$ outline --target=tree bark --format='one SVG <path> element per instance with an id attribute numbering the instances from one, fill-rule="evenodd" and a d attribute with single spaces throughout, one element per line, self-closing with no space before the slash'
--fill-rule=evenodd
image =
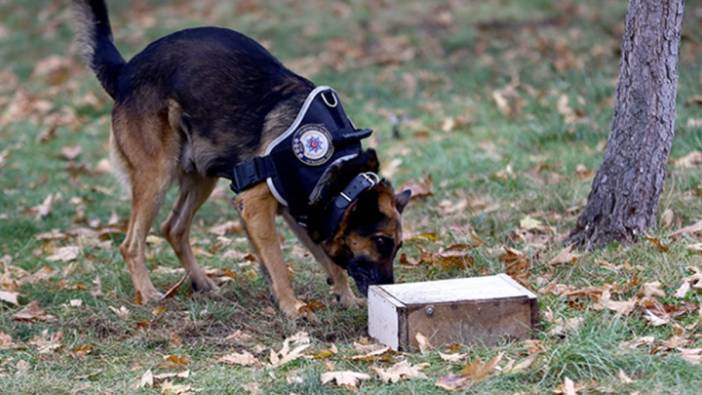
<path id="1" fill-rule="evenodd" d="M 601 246 L 615 240 L 629 242 L 634 241 L 649 228 L 656 226 L 656 211 L 666 175 L 666 165 L 674 134 L 675 108 L 678 75 L 677 64 L 684 4 L 684 0 L 630 0 L 628 5 L 613 119 L 604 160 L 593 181 L 587 204 L 569 238 L 569 242 L 588 249 Z"/>

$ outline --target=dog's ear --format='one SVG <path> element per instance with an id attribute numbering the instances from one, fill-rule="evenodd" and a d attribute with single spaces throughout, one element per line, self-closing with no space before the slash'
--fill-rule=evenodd
<path id="1" fill-rule="evenodd" d="M 309 197 L 309 204 L 312 208 L 317 205 L 326 203 L 330 197 L 340 193 L 347 184 L 357 175 L 362 172 L 377 172 L 379 168 L 379 163 L 375 149 L 369 148 L 353 158 L 335 163 L 326 169 L 315 187 Z"/>
<path id="2" fill-rule="evenodd" d="M 404 209 L 411 199 L 412 193 L 411 189 L 407 189 L 395 195 L 395 202 L 398 212 L 402 213 Z"/>

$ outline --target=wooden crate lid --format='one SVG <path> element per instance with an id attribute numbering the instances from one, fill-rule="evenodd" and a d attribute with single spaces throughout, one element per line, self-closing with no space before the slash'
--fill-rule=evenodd
<path id="1" fill-rule="evenodd" d="M 383 285 L 378 287 L 404 305 L 415 305 L 469 301 L 477 301 L 489 299 L 518 298 L 536 299 L 536 295 L 505 274 L 466 278 L 421 282 Z"/>

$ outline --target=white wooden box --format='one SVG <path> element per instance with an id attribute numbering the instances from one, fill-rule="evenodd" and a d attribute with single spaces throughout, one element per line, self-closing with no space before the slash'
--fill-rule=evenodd
<path id="1" fill-rule="evenodd" d="M 368 295 L 369 334 L 378 341 L 397 350 L 413 350 L 417 348 L 416 333 L 420 333 L 428 338 L 431 346 L 454 343 L 495 345 L 502 338 L 525 339 L 530 337 L 537 322 L 538 313 L 537 300 L 535 295 L 505 274 L 498 275 L 424 282 L 371 286 Z"/>

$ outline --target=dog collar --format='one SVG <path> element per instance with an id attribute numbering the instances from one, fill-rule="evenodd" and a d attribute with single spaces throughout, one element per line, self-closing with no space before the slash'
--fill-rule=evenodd
<path id="1" fill-rule="evenodd" d="M 261 182 L 265 181 L 275 198 L 288 209 L 293 218 L 304 227 L 308 226 L 314 216 L 314 225 L 319 233 L 315 239 L 324 239 L 330 236 L 336 231 L 345 211 L 360 193 L 374 186 L 380 178 L 373 173 L 363 173 L 354 178 L 339 195 L 332 198 L 332 203 L 327 205 L 324 213 L 313 213 L 310 204 L 310 195 L 324 173 L 331 165 L 354 158 L 362 152 L 361 140 L 373 133 L 371 129 L 356 129 L 344 111 L 336 93 L 332 88 L 321 86 L 314 89 L 307 97 L 292 124 L 278 137 L 267 146 L 264 155 L 240 162 L 232 169 L 231 188 L 236 194 Z"/>

